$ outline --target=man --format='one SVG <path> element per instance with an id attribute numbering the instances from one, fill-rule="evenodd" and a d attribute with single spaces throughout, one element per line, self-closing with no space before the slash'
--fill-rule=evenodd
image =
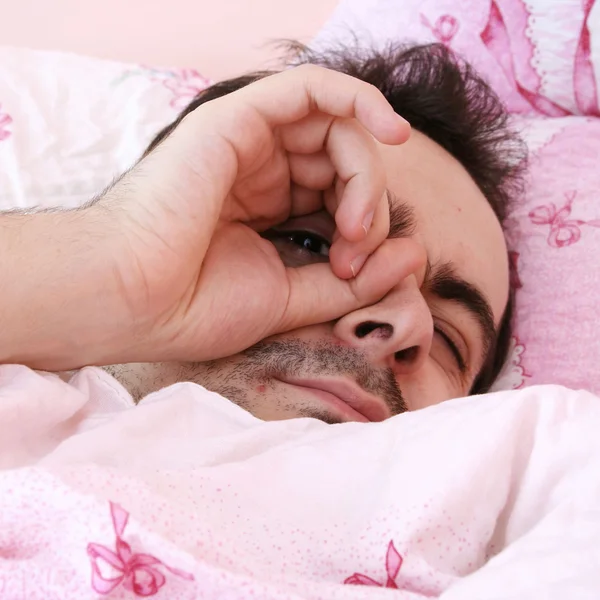
<path id="1" fill-rule="evenodd" d="M 396 414 L 489 389 L 506 356 L 510 331 L 509 270 L 501 226 L 510 198 L 517 192 L 521 146 L 506 126 L 506 115 L 498 99 L 468 66 L 460 63 L 441 45 L 390 49 L 380 52 L 343 49 L 319 55 L 300 48 L 299 62 L 317 64 L 362 79 L 381 90 L 396 112 L 406 118 L 413 127 L 410 139 L 400 147 L 373 143 L 383 162 L 381 176 L 386 182 L 386 200 L 364 224 L 381 231 L 389 229 L 389 237 L 416 240 L 427 252 L 398 284 L 378 302 L 346 313 L 339 318 L 270 336 L 240 353 L 222 352 L 212 360 L 201 362 L 173 362 L 118 365 L 106 368 L 138 399 L 173 382 L 193 381 L 219 393 L 264 420 L 312 417 L 331 423 L 350 420 L 379 421 Z M 315 210 L 305 210 L 272 227 L 259 227 L 262 236 L 274 245 L 288 268 L 328 261 L 330 253 L 340 256 L 348 249 L 342 244 L 336 246 L 335 191 L 344 188 L 328 157 L 321 154 L 307 158 L 314 141 L 295 131 L 289 134 L 298 155 L 291 171 L 305 169 L 303 183 L 325 195 L 325 209 L 314 197 L 306 200 Z M 263 78 L 267 73 L 257 73 L 215 85 L 201 93 L 174 123 L 163 129 L 146 152 L 160 152 L 160 145 L 190 112 Z M 242 306 L 250 305 L 264 275 L 257 269 L 232 301 Z M 226 288 L 248 266 L 243 255 L 220 276 L 219 284 Z M 362 265 L 365 257 L 358 254 L 340 276 L 353 276 Z M 342 148 L 353 153 L 351 140 L 340 142 Z M 402 261 L 401 254 L 386 259 Z"/>
<path id="2" fill-rule="evenodd" d="M 148 362 L 148 366 L 113 370 L 137 397 L 173 381 L 191 379 L 230 398 L 263 420 L 310 416 L 328 421 L 377 420 L 487 388 L 504 357 L 508 332 L 509 283 L 507 254 L 501 224 L 518 170 L 519 147 L 505 127 L 506 116 L 496 97 L 466 65 L 459 65 L 442 46 L 427 46 L 362 55 L 346 50 L 321 57 L 306 52 L 300 61 L 315 62 L 266 77 L 259 75 L 215 86 L 199 97 L 185 118 L 161 134 L 158 145 L 100 196 L 79 210 L 0 214 L 0 280 L 8 282 L 0 298 L 0 363 L 21 363 L 37 369 L 64 370 L 85 366 Z"/>

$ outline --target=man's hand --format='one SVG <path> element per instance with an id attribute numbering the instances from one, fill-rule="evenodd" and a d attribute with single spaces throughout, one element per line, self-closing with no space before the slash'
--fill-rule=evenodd
<path id="1" fill-rule="evenodd" d="M 209 102 L 190 113 L 167 139 L 123 177 L 100 200 L 80 213 L 86 230 L 97 228 L 84 245 L 104 257 L 103 267 L 89 283 L 103 289 L 107 309 L 87 316 L 92 329 L 104 331 L 97 345 L 82 330 L 78 356 L 61 358 L 52 368 L 74 367 L 92 363 L 177 360 L 208 360 L 236 353 L 271 335 L 310 324 L 329 321 L 380 299 L 414 269 L 421 256 L 418 246 L 407 240 L 385 241 L 389 230 L 389 212 L 385 189 L 385 174 L 373 137 L 385 144 L 402 144 L 409 136 L 409 125 L 394 112 L 378 89 L 349 76 L 310 65 L 267 77 L 225 97 Z M 328 264 L 317 264 L 294 269 L 285 267 L 273 245 L 258 234 L 292 216 L 308 214 L 324 208 L 335 218 L 337 229 Z M 79 310 L 91 310 L 82 299 Z"/>

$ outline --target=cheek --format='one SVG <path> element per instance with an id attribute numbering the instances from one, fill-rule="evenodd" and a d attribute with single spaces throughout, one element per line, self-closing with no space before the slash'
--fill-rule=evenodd
<path id="1" fill-rule="evenodd" d="M 413 374 L 409 379 L 399 378 L 398 383 L 406 401 L 409 410 L 417 410 L 438 404 L 448 400 L 462 396 L 462 391 L 453 390 L 449 379 L 443 374 L 429 360 L 423 367 L 418 374 Z"/>

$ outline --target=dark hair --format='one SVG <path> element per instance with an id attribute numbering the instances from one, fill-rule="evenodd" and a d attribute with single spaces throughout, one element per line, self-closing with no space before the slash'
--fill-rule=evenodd
<path id="1" fill-rule="evenodd" d="M 413 128 L 423 133 L 454 156 L 467 171 L 483 193 L 502 225 L 513 201 L 521 192 L 521 176 L 526 156 L 523 143 L 507 125 L 508 115 L 500 100 L 485 81 L 466 63 L 441 44 L 404 46 L 395 44 L 378 50 L 356 46 L 336 48 L 321 52 L 312 51 L 299 44 L 290 43 L 288 66 L 315 64 L 348 74 L 371 84 L 380 90 L 397 113 L 407 119 Z M 471 390 L 471 394 L 484 393 L 489 389 L 505 362 L 510 345 L 512 312 L 514 299 L 512 291 L 498 331 L 496 343 L 490 353 Z M 202 91 L 178 117 L 157 135 L 146 150 L 146 155 L 172 132 L 186 115 L 202 104 L 228 94 L 275 72 L 263 71 L 220 82 Z"/>

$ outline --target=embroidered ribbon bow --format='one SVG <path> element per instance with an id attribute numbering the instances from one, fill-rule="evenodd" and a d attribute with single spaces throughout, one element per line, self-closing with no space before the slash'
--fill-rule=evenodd
<path id="1" fill-rule="evenodd" d="M 546 205 L 538 206 L 529 213 L 529 217 L 532 223 L 539 225 L 550 225 L 550 230 L 548 237 L 548 245 L 559 248 L 575 244 L 581 237 L 581 226 L 586 225 L 596 227 L 600 227 L 600 220 L 591 220 L 587 221 L 569 218 L 571 214 L 572 204 L 576 194 L 573 192 L 566 195 L 567 199 L 566 203 L 562 208 L 558 209 L 554 203 Z"/>
<path id="2" fill-rule="evenodd" d="M 373 579 L 363 574 L 355 573 L 344 581 L 345 584 L 375 586 L 387 588 L 399 589 L 395 581 L 402 565 L 403 560 L 402 557 L 396 549 L 392 541 L 390 541 L 388 547 L 386 558 L 386 562 L 387 580 L 385 584 L 380 583 Z"/>
<path id="3" fill-rule="evenodd" d="M 154 556 L 142 553 L 138 554 L 132 552 L 130 545 L 122 539 L 129 515 L 125 510 L 111 502 L 111 515 L 116 538 L 114 551 L 106 546 L 95 543 L 90 543 L 87 548 L 87 553 L 91 560 L 92 572 L 92 580 L 91 584 L 94 590 L 100 594 L 106 595 L 122 583 L 124 588 L 137 596 L 146 597 L 155 595 L 166 582 L 166 576 L 158 569 L 161 567 L 174 575 L 189 581 L 194 579 L 193 575 L 170 567 Z M 103 562 L 119 574 L 114 577 L 107 577 L 101 573 L 100 567 Z"/>

